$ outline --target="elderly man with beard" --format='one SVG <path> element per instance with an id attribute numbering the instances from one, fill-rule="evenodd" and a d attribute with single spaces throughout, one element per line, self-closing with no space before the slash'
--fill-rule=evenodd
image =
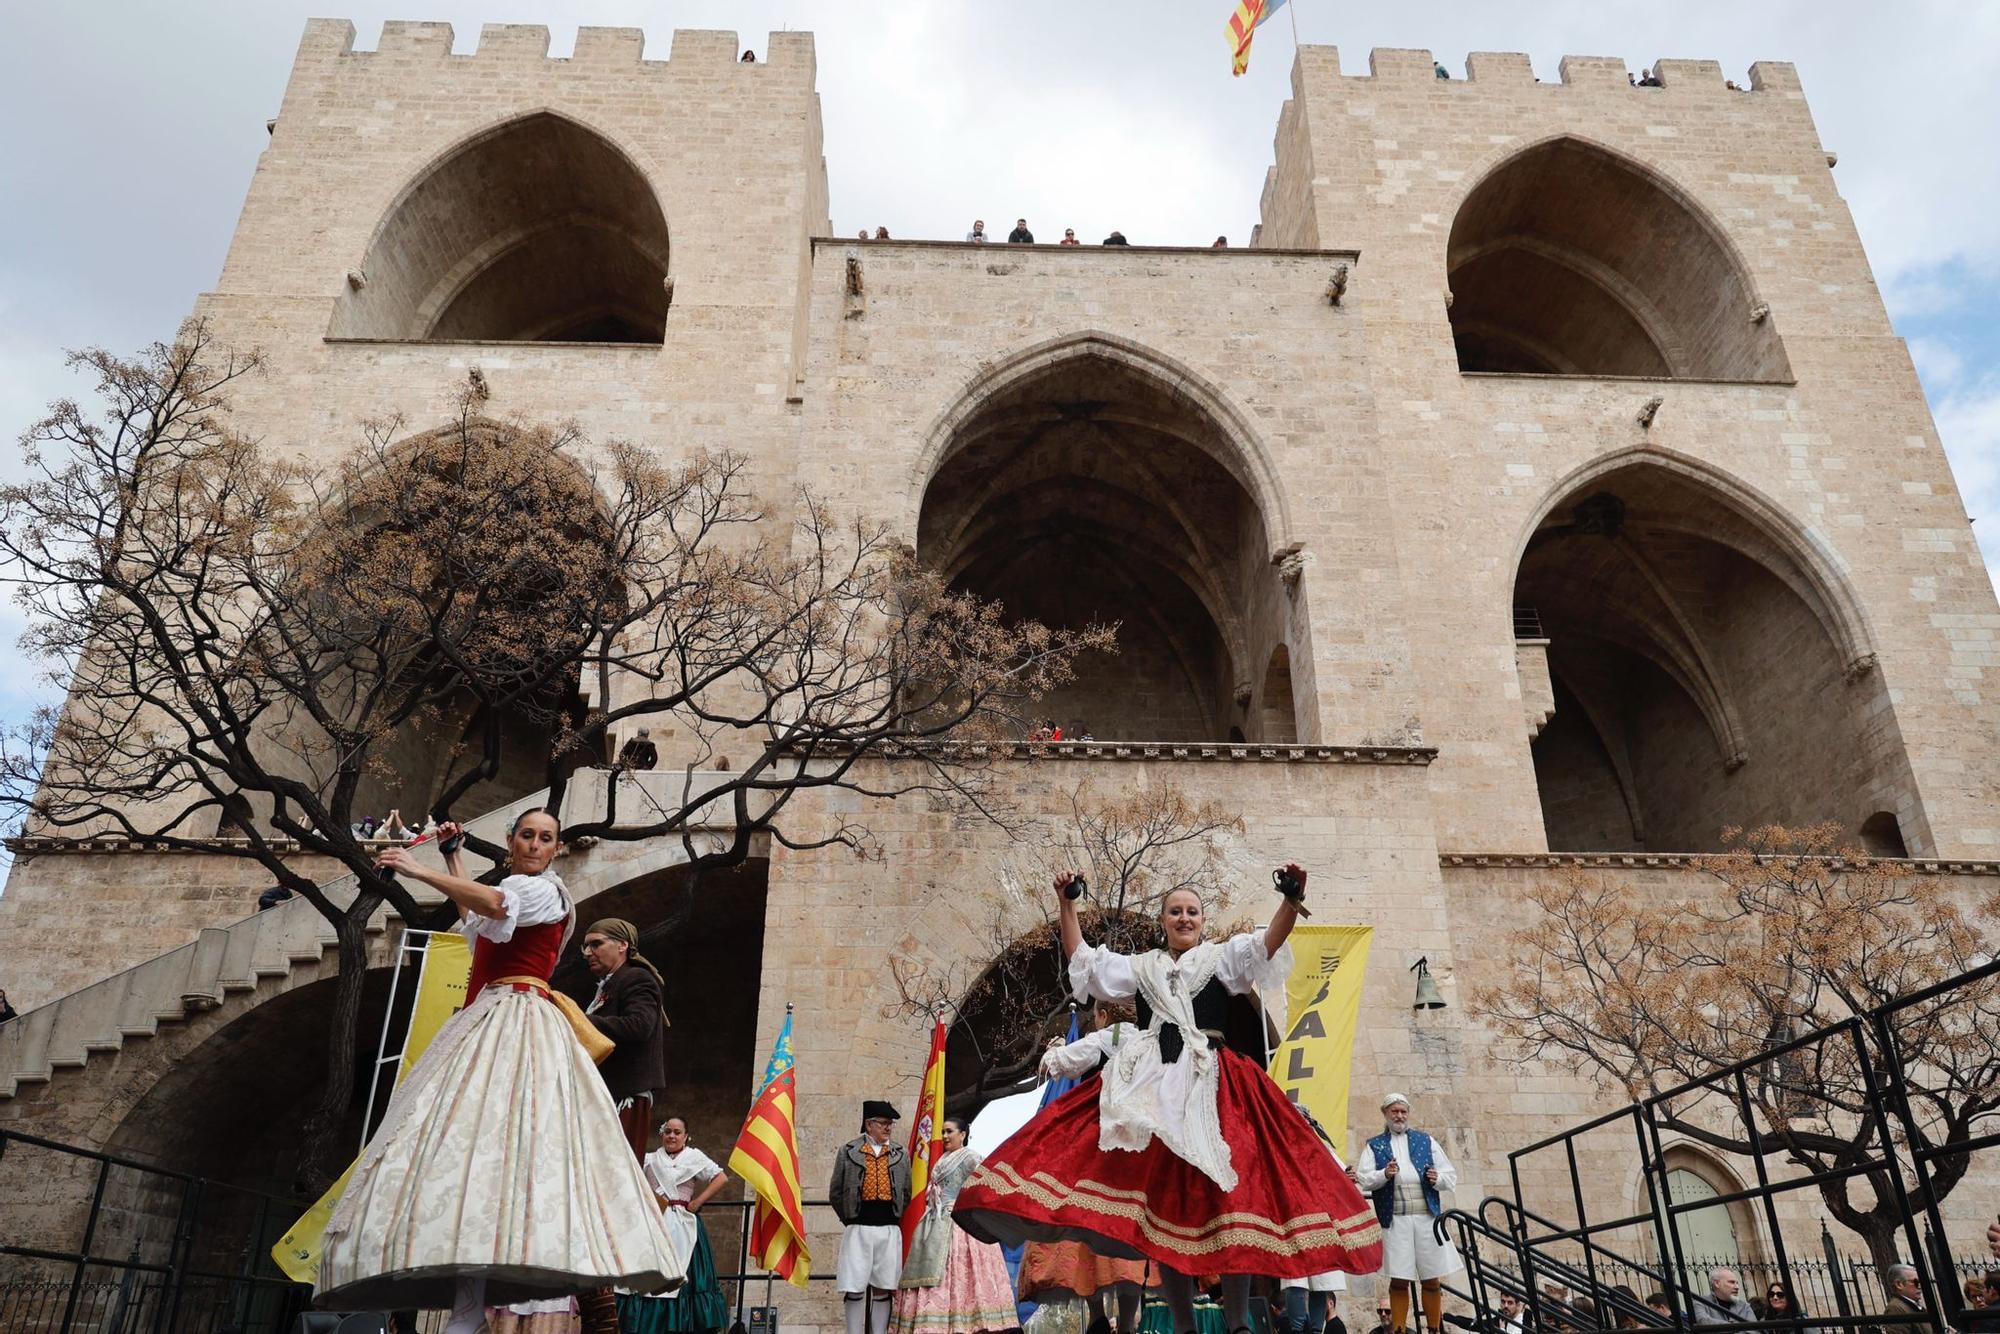
<path id="1" fill-rule="evenodd" d="M 1432 1225 L 1442 1211 L 1441 1193 L 1456 1188 L 1456 1170 L 1441 1145 L 1425 1132 L 1411 1128 L 1411 1103 L 1403 1093 L 1389 1093 L 1382 1102 L 1385 1132 L 1369 1140 L 1356 1166 L 1355 1181 L 1362 1191 L 1372 1197 L 1384 1236 L 1384 1271 L 1391 1280 L 1392 1328 L 1407 1331 L 1411 1283 L 1420 1283 L 1426 1326 L 1434 1332 L 1442 1328 L 1442 1278 L 1463 1268 L 1455 1249 L 1437 1240 Z"/>

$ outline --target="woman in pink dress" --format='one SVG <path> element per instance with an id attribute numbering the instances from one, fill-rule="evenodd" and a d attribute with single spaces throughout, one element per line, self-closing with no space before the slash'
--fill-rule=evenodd
<path id="1" fill-rule="evenodd" d="M 912 1236 L 892 1311 L 891 1334 L 973 1334 L 1017 1328 L 1019 1320 L 1003 1253 L 998 1246 L 979 1241 L 953 1223 L 952 1209 L 959 1192 L 983 1159 L 967 1146 L 964 1122 L 957 1118 L 946 1118 L 942 1130 L 944 1151 L 930 1173 L 925 1214 Z"/>

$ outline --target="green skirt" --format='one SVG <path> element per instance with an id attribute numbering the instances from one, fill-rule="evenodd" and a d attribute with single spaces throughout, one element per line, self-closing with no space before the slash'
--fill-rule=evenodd
<path id="1" fill-rule="evenodd" d="M 728 1303 L 718 1284 L 712 1248 L 706 1226 L 696 1213 L 696 1239 L 689 1258 L 684 1284 L 672 1298 L 628 1294 L 617 1297 L 620 1334 L 708 1334 L 725 1329 L 730 1324 Z"/>

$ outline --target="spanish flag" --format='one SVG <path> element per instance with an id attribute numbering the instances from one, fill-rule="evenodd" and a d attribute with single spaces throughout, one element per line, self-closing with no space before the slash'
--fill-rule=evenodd
<path id="1" fill-rule="evenodd" d="M 927 1204 L 928 1178 L 935 1163 L 941 1155 L 944 1114 L 946 1028 L 941 1015 L 936 1019 L 930 1052 L 915 1113 L 908 1150 L 911 1178 L 911 1195 L 901 1220 L 904 1257 L 906 1261 L 918 1224 L 924 1215 Z"/>
<path id="2" fill-rule="evenodd" d="M 1284 6 L 1287 0 L 1239 0 L 1234 13 L 1228 22 L 1226 31 L 1233 59 L 1232 74 L 1238 76 L 1246 73 L 1254 30 Z"/>
<path id="3" fill-rule="evenodd" d="M 752 1186 L 757 1198 L 750 1244 L 751 1254 L 764 1268 L 803 1289 L 809 1284 L 811 1264 L 805 1237 L 795 1126 L 796 1085 L 792 1044 L 793 1018 L 788 1004 L 786 1018 L 765 1071 L 762 1086 L 729 1159 L 729 1168 Z"/>

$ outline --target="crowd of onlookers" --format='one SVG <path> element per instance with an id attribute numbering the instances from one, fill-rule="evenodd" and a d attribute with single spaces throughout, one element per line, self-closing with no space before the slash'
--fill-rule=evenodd
<path id="1" fill-rule="evenodd" d="M 1079 720 L 1066 729 L 1053 718 L 1040 720 L 1030 731 L 1027 740 L 1031 742 L 1089 742 L 1094 740 L 1087 723 Z"/>

